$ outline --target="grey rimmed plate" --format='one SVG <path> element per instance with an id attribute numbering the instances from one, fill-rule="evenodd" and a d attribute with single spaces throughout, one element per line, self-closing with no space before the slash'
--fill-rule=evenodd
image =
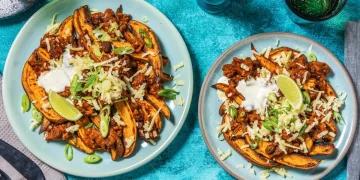
<path id="1" fill-rule="evenodd" d="M 218 100 L 217 93 L 211 86 L 216 83 L 223 74 L 222 67 L 225 64 L 231 63 L 233 57 L 238 57 L 243 53 L 245 57 L 252 56 L 249 43 L 253 43 L 259 51 L 270 46 L 275 47 L 275 43 L 278 39 L 281 46 L 287 46 L 294 49 L 306 50 L 313 44 L 313 51 L 316 55 L 319 61 L 325 62 L 333 69 L 333 74 L 328 79 L 335 90 L 342 91 L 347 93 L 347 97 L 345 101 L 345 105 L 341 112 L 346 122 L 346 125 L 338 125 L 339 133 L 334 143 L 336 148 L 335 152 L 329 156 L 315 156 L 316 159 L 326 160 L 326 162 L 311 170 L 302 170 L 290 168 L 286 168 L 289 173 L 294 177 L 291 179 L 320 179 L 330 172 L 343 158 L 347 152 L 350 146 L 354 136 L 358 116 L 357 111 L 357 102 L 354 87 L 347 72 L 339 60 L 325 47 L 313 40 L 299 35 L 288 33 L 264 33 L 249 37 L 236 43 L 222 54 L 215 62 L 210 69 L 203 83 L 200 95 L 199 104 L 199 121 L 203 137 L 206 144 L 211 153 L 218 163 L 229 173 L 237 179 L 251 179 L 260 178 L 260 171 L 265 168 L 259 167 L 254 167 L 256 175 L 251 174 L 246 167 L 248 163 L 245 159 L 228 145 L 226 141 L 219 141 L 217 138 L 217 130 L 218 122 L 221 122 L 221 118 L 218 114 L 218 110 L 222 102 Z M 220 147 L 224 152 L 228 149 L 232 149 L 232 156 L 224 161 L 220 160 L 216 150 Z M 272 172 L 268 179 L 278 179 L 282 177 Z M 244 164 L 246 168 L 235 168 L 239 164 Z"/>
<path id="2" fill-rule="evenodd" d="M 131 171 L 149 162 L 161 153 L 174 139 L 180 130 L 188 113 L 192 97 L 193 85 L 193 76 L 192 67 L 188 50 L 180 34 L 171 22 L 159 11 L 145 1 L 141 0 L 108 0 L 104 1 L 94 0 L 55 0 L 45 6 L 32 16 L 24 26 L 17 36 L 10 50 L 5 66 L 3 84 L 3 94 L 5 109 L 10 123 L 16 134 L 22 142 L 34 155 L 47 164 L 54 168 L 66 173 L 78 176 L 89 177 L 103 177 L 116 175 Z M 49 24 L 54 13 L 58 13 L 58 22 L 63 21 L 67 17 L 73 14 L 74 10 L 86 4 L 103 12 L 107 7 L 116 10 L 122 3 L 124 12 L 132 15 L 133 19 L 140 20 L 142 16 L 147 16 L 150 21 L 146 24 L 151 27 L 158 36 L 163 50 L 164 55 L 169 57 L 173 66 L 183 61 L 185 66 L 175 73 L 169 66 L 164 67 L 165 72 L 175 75 L 181 73 L 181 79 L 186 82 L 186 86 L 179 87 L 181 95 L 184 99 L 185 103 L 183 107 L 176 106 L 172 101 L 168 103 L 172 114 L 172 121 L 163 120 L 163 128 L 161 134 L 161 138 L 155 147 L 141 141 L 137 141 L 137 146 L 132 156 L 128 158 L 112 161 L 108 152 L 95 152 L 103 158 L 102 163 L 96 164 L 87 164 L 83 162 L 83 158 L 88 155 L 76 149 L 74 151 L 74 159 L 71 161 L 67 161 L 63 153 L 65 142 L 46 142 L 43 137 L 43 134 L 39 135 L 38 130 L 34 131 L 29 130 L 31 113 L 21 113 L 21 96 L 25 93 L 21 84 L 21 74 L 24 64 L 30 55 L 39 45 L 40 39 L 43 35 L 48 24 Z"/>

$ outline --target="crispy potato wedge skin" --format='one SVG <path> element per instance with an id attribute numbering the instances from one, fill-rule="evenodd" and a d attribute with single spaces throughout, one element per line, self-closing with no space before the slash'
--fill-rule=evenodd
<path id="1" fill-rule="evenodd" d="M 222 116 L 225 114 L 226 108 L 225 102 L 227 101 L 224 101 L 221 105 L 219 109 L 219 115 Z"/>
<path id="2" fill-rule="evenodd" d="M 335 149 L 335 148 L 334 144 L 315 144 L 309 153 L 310 156 L 321 155 L 329 155 L 333 153 Z"/>
<path id="3" fill-rule="evenodd" d="M 40 134 L 46 131 L 47 129 L 51 124 L 51 123 L 47 118 L 43 118 L 43 119 L 40 130 L 39 131 Z"/>
<path id="4" fill-rule="evenodd" d="M 281 47 L 274 49 L 270 51 L 269 61 L 270 60 L 274 62 L 277 57 L 281 57 L 282 56 L 282 52 L 283 52 L 287 55 L 291 50 L 292 54 L 292 58 L 293 57 L 300 53 L 300 52 L 291 48 L 287 47 Z M 304 56 L 303 54 L 302 56 Z"/>
<path id="5" fill-rule="evenodd" d="M 137 133 L 136 122 L 134 118 L 130 107 L 128 103 L 126 102 L 118 102 L 114 104 L 114 105 L 117 110 L 117 111 L 122 119 L 126 125 L 123 130 L 123 139 L 128 138 L 134 137 L 134 142 L 131 146 L 130 148 L 126 148 L 124 153 L 123 157 L 127 157 L 131 155 L 135 148 L 137 137 Z"/>
<path id="6" fill-rule="evenodd" d="M 42 104 L 48 103 L 47 99 L 43 100 L 43 98 L 48 95 L 47 94 L 45 90 L 41 87 L 38 85 L 37 80 L 36 72 L 34 71 L 28 63 L 25 63 L 22 74 L 22 79 L 21 79 L 23 87 L 30 100 L 31 101 L 35 101 L 37 102 L 32 104 L 43 114 L 45 118 L 52 122 L 56 124 L 60 124 L 65 122 L 66 120 L 58 114 L 52 109 L 47 109 L 47 111 L 46 111 L 42 108 Z M 30 57 L 28 61 L 32 60 L 35 61 L 36 52 L 34 52 Z M 37 49 L 43 53 L 42 48 Z"/>
<path id="7" fill-rule="evenodd" d="M 137 38 L 141 38 L 141 35 L 139 33 L 139 29 L 143 29 L 148 35 L 152 43 L 152 46 L 150 47 L 144 46 L 145 52 L 151 52 L 157 55 L 152 56 L 148 56 L 148 58 L 154 69 L 156 75 L 159 79 L 161 76 L 161 74 L 163 70 L 163 63 L 160 45 L 157 37 L 150 27 L 149 27 L 144 24 L 134 20 L 132 20 L 129 22 L 129 26 L 133 29 L 136 34 Z"/>
<path id="8" fill-rule="evenodd" d="M 281 156 L 276 158 L 275 161 L 279 163 L 290 167 L 302 169 L 311 169 L 317 167 L 320 163 L 322 161 L 315 159 L 299 154 L 286 154 L 288 155 L 283 155 Z"/>
<path id="9" fill-rule="evenodd" d="M 160 114 L 155 115 L 157 114 L 155 113 L 159 110 L 155 108 L 152 104 L 147 101 L 143 100 L 145 101 L 141 101 L 141 103 L 143 103 L 149 111 L 149 112 L 151 119 L 156 115 L 155 119 L 154 120 L 155 126 L 157 130 L 159 133 L 160 134 L 162 127 L 162 123 L 161 119 Z"/>
<path id="10" fill-rule="evenodd" d="M 74 40 L 73 16 L 69 16 L 62 22 L 59 28 L 58 35 L 58 36 L 60 40 L 64 46 L 68 44 L 72 44 L 72 43 Z"/>
<path id="11" fill-rule="evenodd" d="M 228 130 L 227 132 L 223 133 L 225 139 L 229 145 L 239 153 L 247 160 L 256 165 L 269 168 L 270 167 L 277 167 L 281 164 L 279 164 L 271 160 L 269 160 L 263 156 L 259 154 L 253 150 L 249 147 L 245 148 L 240 148 L 244 145 L 247 145 L 245 139 L 238 138 L 234 139 L 231 139 L 232 130 Z M 240 125 L 238 128 L 240 128 L 240 131 L 237 133 L 243 134 L 243 132 L 239 132 L 241 131 L 241 129 Z M 225 122 L 225 118 L 223 118 L 223 123 Z M 224 115 L 224 117 L 226 116 L 228 115 Z"/>
<path id="12" fill-rule="evenodd" d="M 163 100 L 156 98 L 154 95 L 148 94 L 145 96 L 148 101 L 154 106 L 155 106 L 156 109 L 159 109 L 161 107 L 160 113 L 167 119 L 170 119 L 170 110 L 166 103 Z"/>
<path id="13" fill-rule="evenodd" d="M 275 74 L 282 73 L 283 69 L 277 64 L 269 60 L 263 56 L 261 55 L 262 56 L 255 54 L 254 55 L 257 60 L 259 60 L 260 64 L 267 69 L 273 74 Z M 251 49 L 256 52 L 257 52 L 257 51 L 254 46 L 255 45 L 251 44 Z"/>
<path id="14" fill-rule="evenodd" d="M 94 150 L 86 146 L 82 140 L 80 139 L 82 138 L 76 137 L 73 138 L 67 141 L 69 144 L 88 154 L 93 154 L 94 152 Z"/>
<path id="15" fill-rule="evenodd" d="M 275 157 L 274 155 L 270 155 L 266 153 L 266 148 L 273 143 L 269 142 L 263 141 L 260 141 L 257 148 L 254 150 L 258 153 L 269 159 L 271 159 Z M 247 134 L 246 133 L 245 138 L 248 144 L 251 144 L 251 140 L 249 135 Z"/>
<path id="16" fill-rule="evenodd" d="M 221 83 L 217 83 L 217 84 L 210 86 L 221 91 L 225 92 L 225 94 L 232 93 L 231 99 L 232 99 L 238 104 L 242 104 L 242 101 L 245 100 L 245 97 L 240 93 L 238 91 L 230 92 L 231 91 L 230 87 L 226 84 Z"/>

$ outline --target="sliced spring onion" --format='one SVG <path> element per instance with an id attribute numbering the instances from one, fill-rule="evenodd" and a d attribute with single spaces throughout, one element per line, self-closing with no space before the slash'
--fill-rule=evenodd
<path id="1" fill-rule="evenodd" d="M 277 102 L 277 100 L 276 93 L 274 92 L 270 92 L 268 95 L 267 100 L 271 102 Z"/>
<path id="2" fill-rule="evenodd" d="M 114 103 L 119 102 L 121 102 L 128 101 L 128 97 L 114 101 Z"/>
<path id="3" fill-rule="evenodd" d="M 82 90 L 81 83 L 78 82 L 79 78 L 80 77 L 76 74 L 75 74 L 72 79 L 71 83 L 70 84 L 70 89 L 71 97 L 74 98 L 76 96 L 77 92 L 81 91 Z"/>
<path id="4" fill-rule="evenodd" d="M 32 117 L 33 117 L 35 121 L 40 122 L 42 122 L 42 117 L 43 117 L 41 113 L 34 107 L 32 109 Z"/>
<path id="5" fill-rule="evenodd" d="M 308 55 L 310 61 L 317 61 L 317 57 L 316 56 L 313 52 L 309 52 Z"/>
<path id="6" fill-rule="evenodd" d="M 100 120 L 101 118 L 100 125 L 100 131 L 101 135 L 105 138 L 108 134 L 109 130 L 110 114 L 110 110 L 111 110 L 109 105 L 108 105 L 104 107 L 100 110 Z"/>
<path id="7" fill-rule="evenodd" d="M 95 37 L 99 40 L 103 42 L 106 42 L 111 40 L 111 36 L 107 33 L 105 31 L 98 29 L 96 29 L 92 31 Z"/>
<path id="8" fill-rule="evenodd" d="M 108 32 L 112 32 L 113 30 L 117 30 L 119 26 L 116 22 L 112 22 L 114 23 L 111 23 L 111 26 L 108 30 Z"/>
<path id="9" fill-rule="evenodd" d="M 163 89 L 158 92 L 158 96 L 161 96 L 166 98 L 172 100 L 176 99 L 176 95 L 177 95 L 181 93 L 172 89 Z"/>
<path id="10" fill-rule="evenodd" d="M 271 108 L 270 108 L 268 112 L 268 113 L 271 117 L 272 115 L 277 116 L 279 113 L 277 109 Z"/>
<path id="11" fill-rule="evenodd" d="M 73 151 L 72 147 L 68 144 L 66 144 L 64 148 L 64 150 L 65 158 L 69 161 L 71 161 L 73 158 Z"/>
<path id="12" fill-rule="evenodd" d="M 119 55 L 130 54 L 134 52 L 135 50 L 134 48 L 130 46 L 125 46 L 127 47 L 120 47 L 113 49 L 113 51 L 114 53 Z"/>
<path id="13" fill-rule="evenodd" d="M 92 48 L 94 53 L 97 57 L 101 59 L 103 55 L 103 54 L 100 50 L 100 48 L 96 45 L 93 44 L 91 47 Z"/>
<path id="14" fill-rule="evenodd" d="M 288 111 L 290 111 L 292 107 L 290 103 L 287 101 L 285 101 L 282 105 L 282 107 L 286 109 Z"/>
<path id="15" fill-rule="evenodd" d="M 22 100 L 21 105 L 22 103 L 22 109 L 21 107 L 22 111 L 23 112 L 27 112 L 30 108 L 30 101 L 27 95 L 25 94 L 23 95 L 22 96 Z"/>
<path id="16" fill-rule="evenodd" d="M 110 90 L 111 88 L 111 81 L 109 80 L 104 80 L 101 85 L 102 85 L 102 88 L 103 92 L 106 92 Z"/>
<path id="17" fill-rule="evenodd" d="M 291 59 L 292 51 L 289 51 L 287 55 L 286 60 L 289 61 Z"/>
<path id="18" fill-rule="evenodd" d="M 244 117 L 246 115 L 245 111 L 243 111 L 240 113 L 240 117 Z"/>
<path id="19" fill-rule="evenodd" d="M 144 29 L 140 28 L 139 29 L 139 33 L 143 40 L 146 46 L 146 47 L 151 48 L 152 48 L 152 44 L 153 45 L 151 40 L 148 34 Z"/>
<path id="20" fill-rule="evenodd" d="M 92 75 L 88 77 L 86 83 L 84 87 L 84 89 L 87 89 L 88 88 L 96 82 L 97 78 L 97 76 L 96 75 Z"/>
<path id="21" fill-rule="evenodd" d="M 342 116 L 339 112 L 334 112 L 336 111 L 333 112 L 336 123 L 343 124 L 343 123 L 346 124 Z"/>
<path id="22" fill-rule="evenodd" d="M 109 130 L 109 122 L 111 121 L 101 120 L 100 123 L 100 132 L 103 138 L 104 136 L 104 138 L 107 137 Z"/>
<path id="23" fill-rule="evenodd" d="M 302 93 L 304 101 L 304 104 L 310 104 L 311 100 L 310 95 L 305 91 L 302 92 Z"/>
<path id="24" fill-rule="evenodd" d="M 233 106 L 229 106 L 228 110 L 231 118 L 235 118 L 238 114 L 238 113 L 237 109 Z"/>
<path id="25" fill-rule="evenodd" d="M 93 154 L 94 155 L 90 155 L 84 158 L 84 162 L 90 164 L 99 163 L 97 162 L 101 161 L 101 157 L 99 155 Z"/>
<path id="26" fill-rule="evenodd" d="M 251 141 L 251 149 L 256 149 L 257 148 L 260 141 L 260 137 L 256 136 L 255 139 L 255 141 Z"/>
<path id="27" fill-rule="evenodd" d="M 142 16 L 141 18 L 141 22 L 142 21 L 145 23 L 149 22 L 148 21 L 148 17 L 146 16 Z"/>
<path id="28" fill-rule="evenodd" d="M 93 125 L 93 123 L 90 123 L 88 124 L 83 128 L 87 129 L 92 127 Z"/>
<path id="29" fill-rule="evenodd" d="M 298 136 L 300 136 L 301 137 L 306 129 L 307 128 L 307 124 L 305 123 L 304 125 L 300 130 L 298 134 Z"/>

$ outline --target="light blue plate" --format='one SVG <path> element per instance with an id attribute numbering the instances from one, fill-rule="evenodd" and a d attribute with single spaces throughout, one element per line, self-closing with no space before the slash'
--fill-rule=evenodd
<path id="1" fill-rule="evenodd" d="M 180 34 L 174 26 L 162 13 L 146 2 L 142 0 L 108 0 L 104 1 L 94 0 L 79 1 L 69 0 L 58 0 L 50 3 L 33 15 L 24 26 L 16 38 L 8 55 L 4 72 L 3 89 L 3 93 L 5 108 L 10 122 L 15 132 L 24 145 L 37 157 L 47 164 L 63 172 L 77 176 L 94 177 L 101 177 L 117 175 L 133 170 L 147 163 L 161 153 L 173 140 L 181 128 L 187 116 L 192 96 L 193 86 L 193 78 L 192 67 L 189 54 L 186 46 Z M 164 55 L 169 57 L 173 66 L 183 61 L 186 66 L 175 73 L 170 67 L 165 67 L 165 71 L 174 75 L 181 74 L 180 78 L 186 82 L 186 86 L 179 87 L 182 96 L 183 96 L 185 103 L 184 107 L 175 106 L 172 102 L 168 104 L 171 109 L 172 115 L 172 121 L 163 121 L 164 126 L 161 134 L 161 138 L 155 147 L 139 140 L 134 155 L 128 158 L 117 161 L 112 161 L 108 152 L 97 152 L 104 160 L 99 164 L 93 165 L 84 163 L 83 158 L 87 155 L 78 150 L 74 150 L 74 159 L 70 162 L 65 159 L 63 151 L 65 143 L 59 142 L 45 142 L 43 135 L 39 135 L 37 130 L 33 132 L 29 130 L 31 113 L 21 113 L 21 96 L 24 92 L 21 83 L 21 74 L 24 64 L 34 49 L 38 47 L 40 39 L 43 35 L 54 13 L 59 13 L 58 18 L 59 22 L 65 19 L 67 16 L 72 15 L 74 10 L 85 4 L 89 5 L 89 7 L 98 9 L 103 12 L 106 8 L 111 8 L 115 11 L 122 3 L 124 12 L 132 15 L 133 19 L 140 20 L 142 16 L 147 16 L 149 20 L 148 24 L 158 36 L 163 49 Z"/>
<path id="2" fill-rule="evenodd" d="M 341 112 L 346 122 L 346 125 L 339 125 L 339 134 L 334 143 L 336 148 L 335 152 L 329 156 L 318 156 L 314 158 L 326 160 L 326 163 L 321 163 L 318 167 L 311 170 L 302 170 L 286 168 L 291 175 L 293 175 L 293 180 L 300 179 L 319 179 L 323 177 L 328 173 L 342 160 L 349 148 L 353 139 L 354 134 L 357 121 L 357 104 L 356 97 L 353 85 L 346 70 L 337 58 L 327 49 L 320 44 L 312 40 L 302 36 L 288 33 L 264 33 L 247 38 L 235 44 L 222 54 L 212 66 L 208 73 L 202 86 L 199 103 L 199 120 L 203 137 L 209 150 L 220 165 L 229 173 L 237 179 L 260 179 L 260 171 L 265 168 L 253 167 L 256 172 L 256 176 L 249 173 L 246 167 L 237 169 L 235 165 L 243 164 L 247 167 L 248 162 L 234 150 L 231 157 L 224 161 L 220 161 L 216 149 L 221 148 L 224 152 L 228 149 L 233 149 L 224 141 L 217 140 L 217 133 L 216 129 L 218 125 L 217 123 L 221 122 L 221 118 L 218 114 L 218 110 L 222 102 L 218 101 L 216 91 L 210 86 L 216 83 L 223 74 L 221 67 L 225 64 L 231 63 L 233 57 L 240 57 L 241 53 L 247 56 L 252 56 L 250 48 L 251 41 L 259 51 L 270 46 L 275 47 L 275 42 L 280 39 L 280 46 L 287 46 L 295 49 L 300 48 L 300 50 L 308 50 L 309 46 L 313 43 L 313 51 L 316 55 L 319 61 L 326 62 L 332 69 L 334 73 L 328 79 L 335 90 L 346 92 L 347 96 L 344 107 Z M 282 179 L 279 175 L 272 173 L 269 179 Z"/>

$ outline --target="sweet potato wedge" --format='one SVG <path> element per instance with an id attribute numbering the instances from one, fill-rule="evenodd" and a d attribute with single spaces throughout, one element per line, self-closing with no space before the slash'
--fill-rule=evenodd
<path id="1" fill-rule="evenodd" d="M 143 104 L 148 112 L 150 116 L 150 120 L 152 120 L 154 117 L 155 116 L 154 122 L 157 132 L 160 134 L 162 127 L 162 123 L 161 119 L 160 114 L 155 115 L 157 114 L 155 113 L 159 110 L 152 105 L 152 104 L 145 100 L 142 101 L 139 101 L 139 103 Z"/>
<path id="2" fill-rule="evenodd" d="M 241 105 L 243 100 L 245 100 L 245 97 L 240 93 L 236 90 L 235 89 L 231 89 L 227 84 L 219 83 L 216 84 L 211 86 L 212 87 L 221 91 L 225 92 L 225 94 L 226 94 L 228 98 L 230 93 L 231 93 L 231 97 L 230 98 L 234 100 L 237 104 Z"/>
<path id="3" fill-rule="evenodd" d="M 47 118 L 43 118 L 43 119 L 39 132 L 40 134 L 46 131 L 51 124 L 51 123 Z"/>
<path id="4" fill-rule="evenodd" d="M 303 88 L 307 90 L 308 90 L 315 87 L 316 85 L 316 79 L 314 78 L 310 78 L 303 84 Z"/>
<path id="5" fill-rule="evenodd" d="M 76 31 L 80 37 L 84 37 L 87 33 L 93 41 L 96 39 L 92 32 L 94 29 L 94 27 L 92 23 L 91 24 L 90 12 L 87 5 L 81 7 L 80 8 L 75 10 L 73 15 L 74 25 Z"/>
<path id="6" fill-rule="evenodd" d="M 62 22 L 59 28 L 58 35 L 58 37 L 64 46 L 68 44 L 72 44 L 74 40 L 73 16 L 69 16 Z"/>
<path id="7" fill-rule="evenodd" d="M 141 34 L 139 31 L 140 29 L 144 31 L 147 35 L 149 39 L 144 40 L 147 41 L 151 41 L 151 44 L 150 42 L 148 43 L 152 45 L 147 47 L 146 42 L 144 47 L 145 51 L 146 52 L 150 52 L 156 55 L 147 56 L 150 62 L 154 69 L 154 71 L 157 77 L 160 78 L 163 70 L 163 63 L 160 45 L 157 37 L 150 27 L 149 27 L 144 24 L 134 20 L 129 21 L 129 25 L 134 31 L 137 37 L 143 39 Z"/>
<path id="8" fill-rule="evenodd" d="M 159 109 L 161 107 L 160 113 L 167 119 L 170 119 L 170 110 L 166 103 L 163 100 L 159 99 L 153 95 L 149 94 L 148 94 L 145 96 L 148 101 L 157 109 Z"/>
<path id="9" fill-rule="evenodd" d="M 93 154 L 94 152 L 94 150 L 85 145 L 81 138 L 79 137 L 74 137 L 66 142 L 70 143 L 69 144 L 88 154 Z"/>
<path id="10" fill-rule="evenodd" d="M 224 115 L 226 111 L 226 107 L 225 102 L 227 101 L 224 101 L 221 105 L 219 109 L 219 115 L 222 116 Z"/>
<path id="11" fill-rule="evenodd" d="M 224 133 L 223 134 L 225 139 L 229 145 L 239 153 L 248 161 L 256 165 L 269 168 L 272 167 L 278 167 L 280 164 L 277 163 L 272 160 L 268 159 L 261 155 L 256 152 L 249 147 L 245 148 L 241 148 L 242 146 L 247 145 L 247 143 L 245 139 L 238 138 L 234 139 L 231 138 L 233 131 L 231 130 L 229 130 Z M 238 130 L 239 130 L 237 134 L 243 134 L 240 125 Z M 225 118 L 223 118 L 223 122 L 221 123 L 225 123 Z"/>
<path id="12" fill-rule="evenodd" d="M 128 43 L 129 42 L 130 42 L 132 46 L 135 50 L 136 54 L 137 53 L 141 52 L 144 46 L 144 44 L 142 40 L 141 41 L 141 37 L 137 36 L 136 37 L 130 29 L 125 29 L 123 35 L 124 33 L 124 37 Z"/>
<path id="13" fill-rule="evenodd" d="M 321 155 L 329 155 L 333 153 L 335 149 L 335 148 L 334 144 L 315 144 L 311 150 L 310 150 L 309 154 L 310 156 Z"/>
<path id="14" fill-rule="evenodd" d="M 311 169 L 317 167 L 320 163 L 322 161 L 315 159 L 299 154 L 288 154 L 275 158 L 275 161 L 281 164 L 291 167 L 301 169 Z"/>
<path id="15" fill-rule="evenodd" d="M 275 63 L 261 55 L 256 54 L 258 53 L 253 53 L 256 59 L 259 60 L 260 64 L 268 70 L 273 74 L 281 74 L 283 70 L 279 65 Z M 252 43 L 251 44 L 251 50 L 257 52 L 257 51 Z"/>
<path id="16" fill-rule="evenodd" d="M 284 52 L 286 56 L 291 50 L 292 54 L 291 56 L 292 58 L 294 57 L 300 53 L 300 52 L 291 48 L 287 47 L 280 47 L 275 49 L 274 49 L 270 51 L 269 60 L 273 61 L 274 62 L 277 58 L 282 56 L 282 55 Z M 306 58 L 306 56 L 302 55 L 303 56 Z"/>
<path id="17" fill-rule="evenodd" d="M 253 150 L 255 150 L 258 153 L 267 158 L 270 159 L 274 158 L 277 154 L 274 154 L 270 155 L 267 153 L 266 152 L 267 147 L 273 144 L 274 143 L 264 141 L 260 141 L 257 148 Z M 249 135 L 247 134 L 246 133 L 245 138 L 247 143 L 250 144 L 251 144 L 251 140 Z"/>
<path id="18" fill-rule="evenodd" d="M 43 88 L 38 85 L 36 72 L 32 69 L 28 62 L 24 64 L 24 66 L 22 74 L 22 79 L 21 79 L 23 87 L 31 102 L 36 102 L 32 104 L 43 114 L 44 118 L 45 118 L 56 124 L 60 124 L 65 122 L 66 120 L 58 114 L 52 109 L 48 109 L 45 111 L 42 107 L 42 105 L 48 103 L 48 99 L 42 99 L 47 96 L 46 92 Z M 36 61 L 36 54 L 43 53 L 44 53 L 42 48 L 38 48 L 30 57 L 27 61 Z M 39 50 L 39 53 L 35 52 Z"/>
<path id="19" fill-rule="evenodd" d="M 117 111 L 122 119 L 126 125 L 123 130 L 123 140 L 124 142 L 126 138 L 129 138 L 134 137 L 134 143 L 128 148 L 126 148 L 124 153 L 123 157 L 127 157 L 131 155 L 135 148 L 137 136 L 137 133 L 136 122 L 134 118 L 130 107 L 128 103 L 126 102 L 118 102 L 114 104 L 114 105 L 117 110 Z"/>

